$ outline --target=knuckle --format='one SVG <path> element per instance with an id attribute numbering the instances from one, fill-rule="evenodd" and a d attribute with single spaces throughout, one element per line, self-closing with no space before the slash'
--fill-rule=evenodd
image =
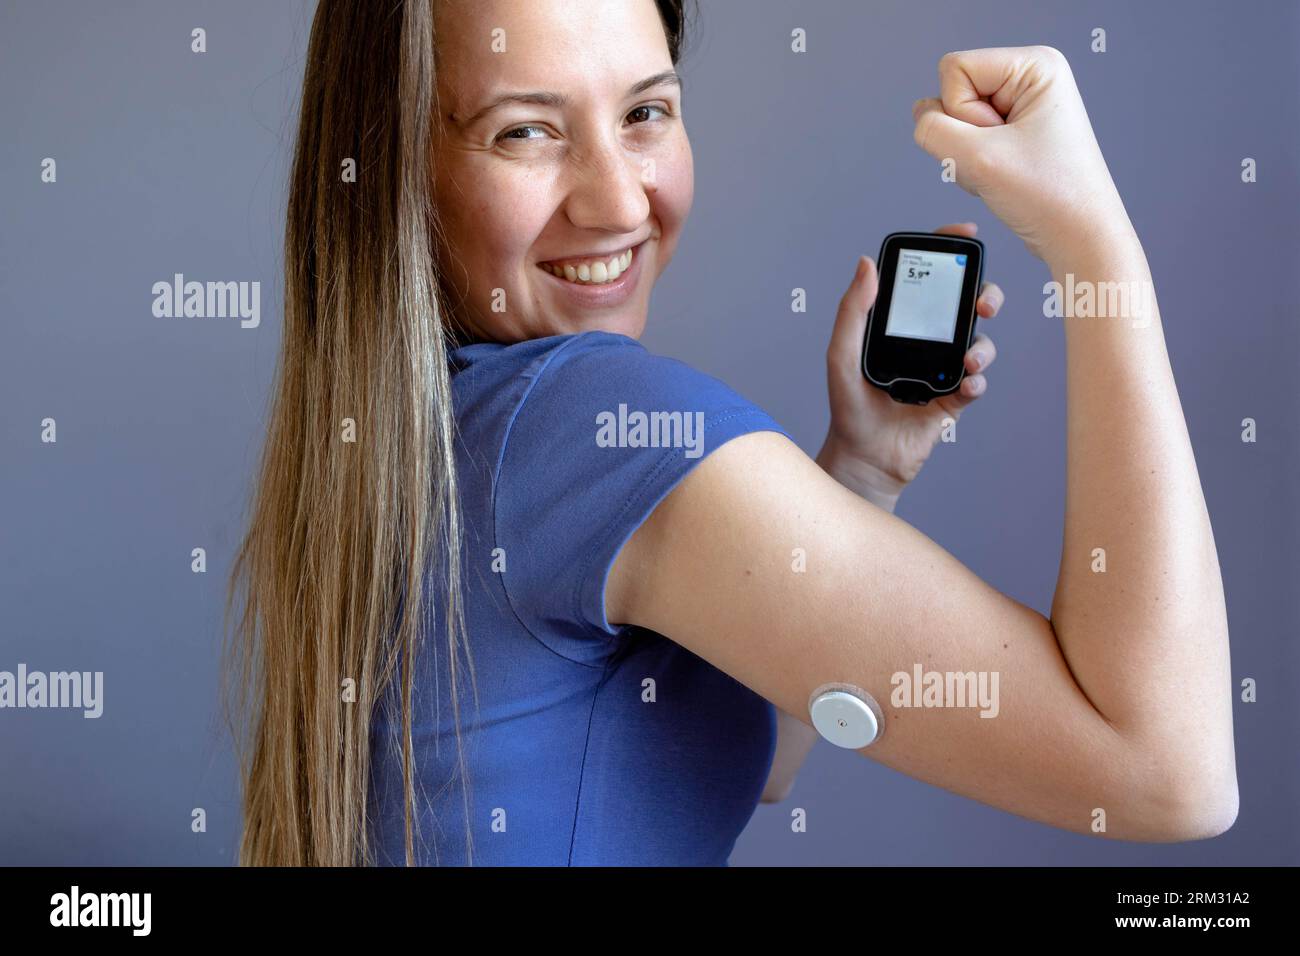
<path id="1" fill-rule="evenodd" d="M 1058 48 L 1048 45 L 1038 45 L 1033 48 L 1037 56 L 1044 61 L 1059 66 L 1068 66 L 1068 61 L 1065 55 Z"/>
<path id="2" fill-rule="evenodd" d="M 938 62 L 938 70 L 941 76 L 952 72 L 959 69 L 962 57 L 962 51 L 949 51 L 941 56 Z"/>

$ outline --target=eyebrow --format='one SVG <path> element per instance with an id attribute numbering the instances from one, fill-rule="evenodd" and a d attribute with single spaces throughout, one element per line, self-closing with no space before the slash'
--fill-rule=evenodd
<path id="1" fill-rule="evenodd" d="M 454 112 L 449 113 L 449 119 L 463 127 L 469 127 L 494 110 L 511 103 L 521 103 L 558 108 L 562 108 L 570 103 L 569 97 L 563 94 L 545 91 L 505 93 L 495 98 L 464 121 L 458 120 Z M 682 80 L 675 70 L 670 69 L 645 78 L 632 86 L 626 95 L 631 97 L 660 86 L 675 85 L 680 90 L 684 89 Z"/>

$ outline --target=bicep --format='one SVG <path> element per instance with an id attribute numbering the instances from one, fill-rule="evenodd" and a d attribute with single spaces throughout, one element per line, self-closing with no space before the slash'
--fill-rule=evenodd
<path id="1" fill-rule="evenodd" d="M 901 772 L 1014 813 L 1087 833 L 1093 810 L 1132 793 L 1144 769 L 1074 681 L 1047 618 L 992 587 L 919 530 L 841 487 L 788 439 L 767 431 L 737 437 L 716 449 L 669 494 L 626 543 L 611 568 L 605 591 L 610 620 L 646 626 L 676 641 L 808 725 L 807 700 L 815 687 L 838 680 L 861 686 L 874 695 L 886 714 L 884 734 L 861 753 Z M 891 696 L 903 674 L 910 681 L 917 672 L 981 676 L 996 692 L 997 714 L 977 706 L 895 706 Z"/>

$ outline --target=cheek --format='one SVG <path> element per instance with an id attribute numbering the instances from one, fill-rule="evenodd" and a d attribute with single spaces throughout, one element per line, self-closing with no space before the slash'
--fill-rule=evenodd
<path id="1" fill-rule="evenodd" d="M 464 180 L 468 187 L 450 192 L 455 199 L 452 209 L 443 208 L 447 237 L 459 260 L 470 271 L 472 284 L 480 289 L 507 285 L 511 280 L 508 271 L 515 268 L 531 247 L 533 237 L 541 231 L 546 221 L 546 188 L 535 179 L 525 176 L 480 174 Z"/>
<path id="2" fill-rule="evenodd" d="M 693 201 L 693 159 L 688 138 L 683 135 L 659 161 L 657 188 L 652 195 L 656 208 L 656 213 L 666 232 L 674 232 L 680 228 L 689 214 Z"/>
<path id="3" fill-rule="evenodd" d="M 661 274 L 673 257 L 693 202 L 693 163 L 689 142 L 683 136 L 671 151 L 664 151 L 658 163 L 658 177 L 656 187 L 649 192 L 653 216 L 660 232 L 656 275 Z"/>

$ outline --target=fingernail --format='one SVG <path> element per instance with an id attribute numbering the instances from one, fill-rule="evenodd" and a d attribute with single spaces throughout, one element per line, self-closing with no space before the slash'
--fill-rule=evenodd
<path id="1" fill-rule="evenodd" d="M 976 351 L 973 355 L 976 362 L 976 368 L 981 369 L 983 368 L 987 359 L 987 354 L 982 351 Z"/>

